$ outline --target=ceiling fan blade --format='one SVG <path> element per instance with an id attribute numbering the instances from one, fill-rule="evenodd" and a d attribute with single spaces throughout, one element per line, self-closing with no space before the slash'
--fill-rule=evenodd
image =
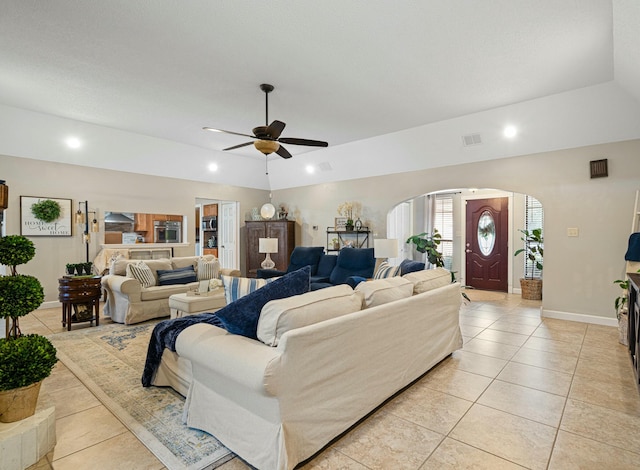
<path id="1" fill-rule="evenodd" d="M 328 143 L 323 141 L 295 138 L 288 138 L 285 137 L 278 139 L 279 142 L 288 144 L 308 146 L 321 147 L 328 147 Z"/>
<path id="2" fill-rule="evenodd" d="M 292 156 L 281 144 L 276 152 L 279 155 L 283 158 L 287 159 L 292 158 Z"/>
<path id="3" fill-rule="evenodd" d="M 266 129 L 267 134 L 272 138 L 274 139 L 274 140 L 279 138 L 286 125 L 285 123 L 277 120 L 274 120 Z"/>
<path id="4" fill-rule="evenodd" d="M 203 127 L 203 130 L 206 130 L 214 132 L 225 133 L 230 134 L 247 137 L 255 139 L 258 137 L 254 137 L 256 136 L 241 133 L 230 131 L 218 129 L 207 127 Z"/>
<path id="5" fill-rule="evenodd" d="M 235 149 L 247 146 L 253 144 L 253 142 L 248 142 L 244 143 L 226 148 L 223 149 L 223 151 L 226 151 Z"/>

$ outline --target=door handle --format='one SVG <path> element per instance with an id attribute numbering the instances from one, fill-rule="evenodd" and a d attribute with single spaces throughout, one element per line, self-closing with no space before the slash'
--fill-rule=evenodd
<path id="1" fill-rule="evenodd" d="M 466 249 L 465 252 L 468 253 L 472 253 L 472 250 L 470 249 Z"/>

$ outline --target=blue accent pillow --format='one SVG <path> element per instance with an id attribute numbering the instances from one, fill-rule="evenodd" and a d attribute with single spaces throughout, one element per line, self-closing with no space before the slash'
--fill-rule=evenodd
<path id="1" fill-rule="evenodd" d="M 268 301 L 280 299 L 302 294 L 310 291 L 310 278 L 311 266 L 306 266 L 298 270 L 291 272 L 240 298 L 216 312 L 216 316 L 220 319 L 225 329 L 230 333 L 245 336 L 257 340 L 257 326 L 262 308 Z"/>
<path id="2" fill-rule="evenodd" d="M 404 259 L 400 265 L 400 275 L 402 276 L 409 273 L 424 270 L 425 268 L 425 263 L 408 259 Z"/>
<path id="3" fill-rule="evenodd" d="M 170 270 L 157 270 L 158 282 L 158 286 L 168 285 L 185 284 L 198 281 L 194 266 L 187 266 L 187 267 Z"/>

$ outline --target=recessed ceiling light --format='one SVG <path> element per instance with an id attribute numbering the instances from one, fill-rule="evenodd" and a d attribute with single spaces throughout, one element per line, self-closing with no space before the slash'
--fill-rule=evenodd
<path id="1" fill-rule="evenodd" d="M 311 165 L 307 165 L 306 168 L 307 173 L 312 174 L 315 172 L 315 167 Z"/>
<path id="2" fill-rule="evenodd" d="M 65 140 L 66 145 L 70 148 L 75 149 L 79 148 L 83 145 L 82 144 L 81 140 L 75 137 L 70 137 Z"/>
<path id="3" fill-rule="evenodd" d="M 503 133 L 506 138 L 512 138 L 516 136 L 518 131 L 516 127 L 512 125 L 510 125 L 505 127 Z"/>
<path id="4" fill-rule="evenodd" d="M 215 163 L 210 163 L 208 167 L 209 171 L 214 172 L 216 172 L 218 169 L 218 165 Z"/>

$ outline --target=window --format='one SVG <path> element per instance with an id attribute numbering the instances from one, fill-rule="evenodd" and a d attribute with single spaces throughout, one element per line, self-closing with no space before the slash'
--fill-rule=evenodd
<path id="1" fill-rule="evenodd" d="M 531 231 L 538 228 L 543 229 L 543 234 L 544 236 L 543 213 L 543 209 L 541 203 L 532 196 L 526 195 L 525 198 L 525 229 Z M 525 257 L 525 264 L 524 268 L 525 276 L 530 275 L 533 269 L 533 277 L 541 277 L 541 272 L 535 266 L 534 262 Z"/>
<path id="2" fill-rule="evenodd" d="M 433 223 L 433 227 L 441 234 L 441 242 L 438 249 L 442 253 L 445 266 L 446 269 L 451 270 L 453 259 L 453 193 L 435 194 L 435 211 Z"/>

